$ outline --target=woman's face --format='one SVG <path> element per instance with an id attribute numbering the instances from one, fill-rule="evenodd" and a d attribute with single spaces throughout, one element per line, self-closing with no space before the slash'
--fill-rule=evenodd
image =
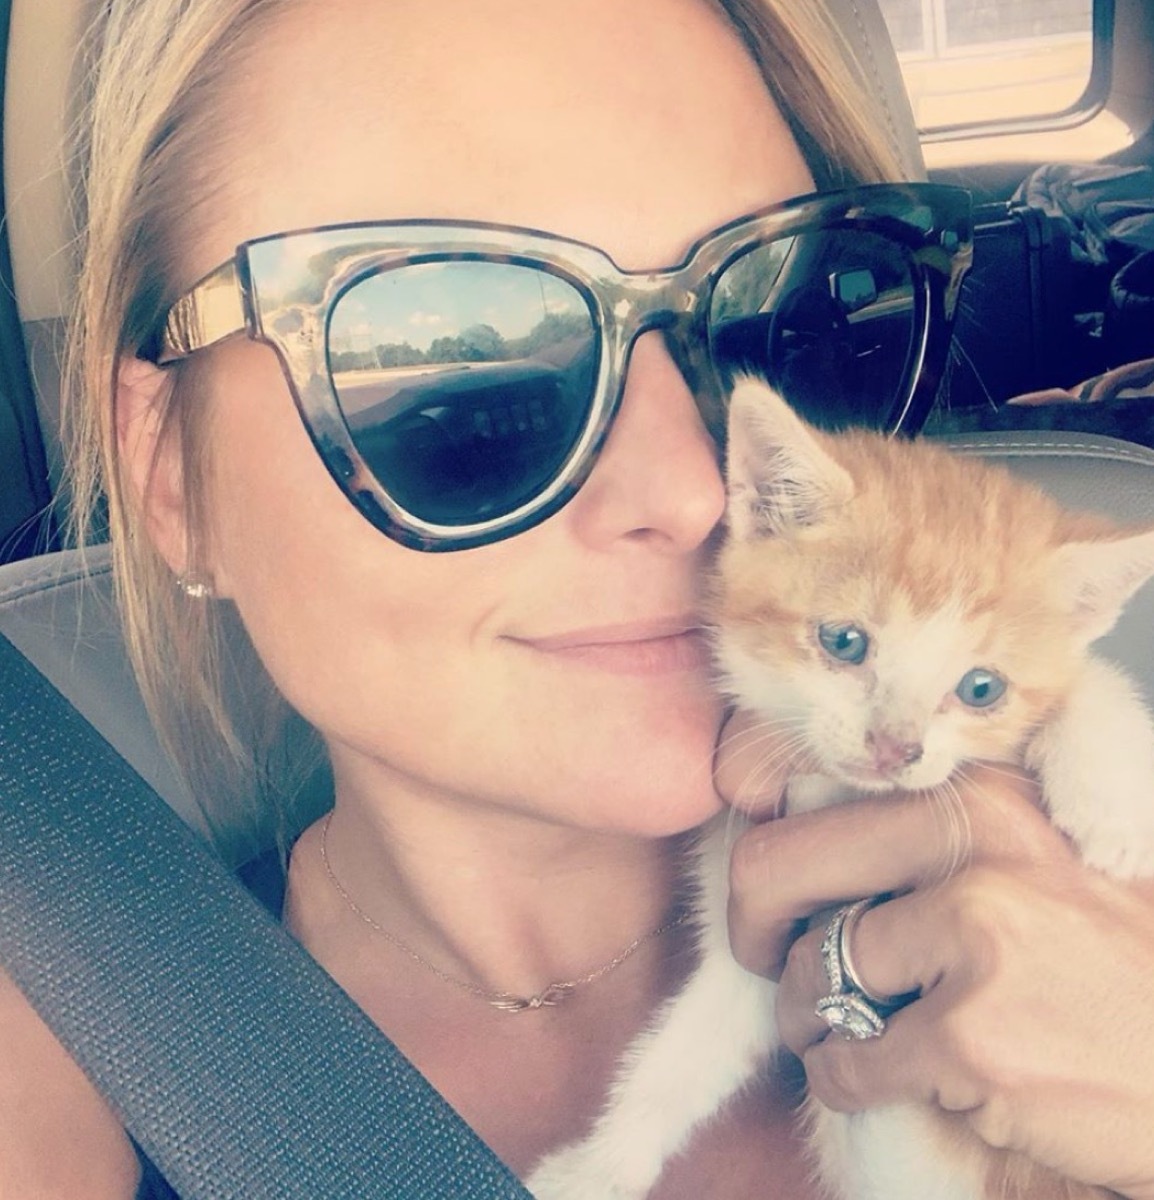
<path id="1" fill-rule="evenodd" d="M 391 543 L 358 514 L 331 481 L 305 435 L 271 349 L 240 339 L 209 352 L 214 472 L 211 565 L 218 591 L 234 599 L 262 656 L 284 693 L 327 737 L 341 787 L 372 791 L 385 780 L 440 801 L 528 815 L 582 828 L 654 835 L 690 828 L 716 809 L 710 764 L 720 710 L 694 627 L 701 575 L 725 498 L 715 450 L 659 334 L 636 343 L 620 414 L 589 481 L 568 506 L 541 526 L 501 544 L 450 554 L 422 554 Z M 289 7 L 226 98 L 219 151 L 229 159 L 211 232 L 189 252 L 190 279 L 231 255 L 237 242 L 267 233 L 336 222 L 424 217 L 490 220 L 551 231 L 597 245 L 628 269 L 673 265 L 701 234 L 743 213 L 812 188 L 807 168 L 735 35 L 701 0 L 580 0 L 555 5 L 532 0 L 328 0 Z"/>

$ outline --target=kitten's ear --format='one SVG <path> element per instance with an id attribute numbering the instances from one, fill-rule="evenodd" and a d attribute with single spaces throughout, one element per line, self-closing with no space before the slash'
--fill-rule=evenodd
<path id="1" fill-rule="evenodd" d="M 727 452 L 728 525 L 733 536 L 743 540 L 777 534 L 789 529 L 819 523 L 828 511 L 847 503 L 855 493 L 851 476 L 821 445 L 809 426 L 763 381 L 748 377 L 737 380 L 730 399 Z"/>
<path id="2" fill-rule="evenodd" d="M 1074 617 L 1088 644 L 1107 633 L 1115 624 L 1127 603 L 1142 585 L 1154 575 L 1154 529 L 1138 534 L 1100 541 L 1067 543 L 1057 551 L 1060 598 L 1064 606 Z"/>

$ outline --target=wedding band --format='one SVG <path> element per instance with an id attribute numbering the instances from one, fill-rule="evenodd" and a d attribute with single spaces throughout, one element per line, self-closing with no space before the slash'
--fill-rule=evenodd
<path id="1" fill-rule="evenodd" d="M 856 966 L 852 951 L 852 933 L 862 913 L 878 904 L 878 898 L 874 897 L 857 901 L 845 908 L 839 936 L 839 948 L 840 966 L 846 990 L 858 993 L 873 1006 L 880 1009 L 893 1010 L 897 996 L 879 996 L 864 985 Z"/>
<path id="2" fill-rule="evenodd" d="M 847 922 L 856 919 L 860 912 L 875 903 L 871 898 L 841 907 L 832 916 L 826 929 L 821 946 L 822 959 L 830 991 L 816 1003 L 815 1014 L 823 1019 L 832 1031 L 849 1040 L 866 1040 L 880 1036 L 885 1031 L 886 1021 L 873 1002 L 856 984 L 856 976 L 851 978 L 844 955 L 845 939 L 844 934 Z"/>

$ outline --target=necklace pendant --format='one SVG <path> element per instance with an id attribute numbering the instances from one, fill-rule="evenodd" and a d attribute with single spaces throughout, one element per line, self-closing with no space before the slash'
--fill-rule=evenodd
<path id="1" fill-rule="evenodd" d="M 505 1012 L 518 1013 L 548 1007 L 556 1007 L 567 998 L 574 988 L 574 984 L 564 983 L 552 983 L 538 993 L 529 997 L 506 994 L 492 998 L 489 1002 L 491 1006 Z"/>
<path id="2" fill-rule="evenodd" d="M 552 983 L 535 996 L 529 999 L 528 1008 L 533 1009 L 544 1007 L 555 1007 L 567 998 L 574 988 L 574 984 L 562 983 Z"/>

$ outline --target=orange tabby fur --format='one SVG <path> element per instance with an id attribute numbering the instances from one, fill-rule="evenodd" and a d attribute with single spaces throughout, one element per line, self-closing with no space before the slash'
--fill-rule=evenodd
<path id="1" fill-rule="evenodd" d="M 1044 492 L 979 459 L 951 454 L 929 442 L 894 442 L 866 434 L 823 435 L 814 432 L 821 445 L 853 478 L 856 496 L 835 519 L 793 532 L 788 538 L 736 539 L 726 543 L 719 566 L 720 588 L 713 620 L 744 637 L 767 664 L 821 656 L 811 633 L 815 614 L 885 623 L 896 618 L 930 616 L 959 595 L 965 597 L 964 619 L 982 632 L 984 657 L 1015 681 L 1007 703 L 982 721 L 971 758 L 1010 759 L 1025 736 L 1060 703 L 1082 659 L 1082 640 L 1071 635 L 1072 621 L 1059 603 L 1039 605 L 1044 580 L 1053 573 L 1052 554 L 1065 543 L 1115 539 L 1123 533 L 1104 518 L 1065 512 Z M 950 530 L 948 542 L 926 534 L 926 513 L 933 514 L 933 528 Z"/>
<path id="2" fill-rule="evenodd" d="M 993 664 L 1014 682 L 1005 704 L 976 721 L 968 758 L 1015 759 L 1031 733 L 1060 705 L 1084 657 L 1085 638 L 1076 635 L 1068 604 L 1051 587 L 1055 552 L 1066 543 L 1114 540 L 1124 533 L 1106 519 L 1063 511 L 1046 493 L 977 458 L 954 455 L 933 444 L 889 441 L 870 434 L 825 435 L 811 430 L 821 448 L 850 474 L 854 498 L 824 506 L 822 519 L 792 527 L 787 536 L 733 537 L 721 553 L 713 618 L 770 669 L 807 659 L 821 665 L 823 655 L 814 638 L 814 620 L 850 619 L 876 626 L 929 616 L 947 606 L 963 604 L 959 616 L 981 635 L 980 662 Z M 966 1168 L 984 1182 L 986 1200 L 1105 1200 L 1112 1192 L 1068 1181 L 1018 1154 L 986 1147 L 959 1115 L 925 1110 L 939 1143 L 944 1172 Z M 810 1099 L 805 1120 L 815 1138 L 833 1130 L 826 1109 Z"/>

